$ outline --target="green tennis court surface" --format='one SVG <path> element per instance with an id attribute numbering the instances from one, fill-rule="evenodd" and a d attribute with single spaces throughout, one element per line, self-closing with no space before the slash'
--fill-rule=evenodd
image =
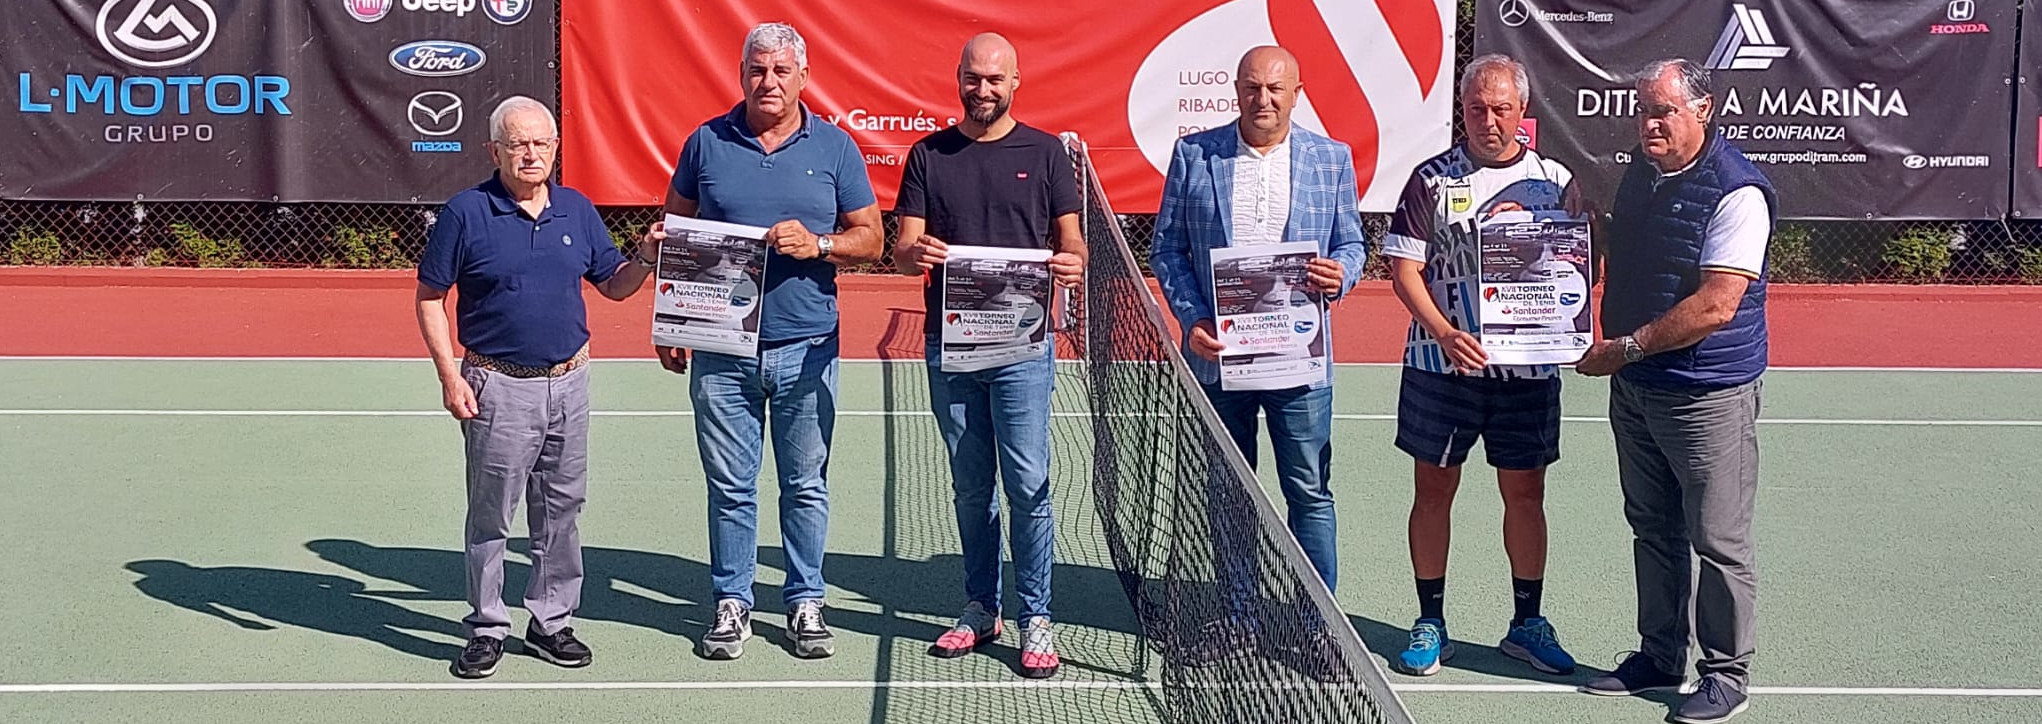
<path id="1" fill-rule="evenodd" d="M 835 659 L 799 662 L 783 651 L 774 498 L 762 494 L 758 636 L 740 662 L 704 662 L 691 652 L 708 619 L 704 490 L 682 381 L 648 361 L 605 361 L 594 366 L 593 478 L 582 530 L 589 573 L 578 630 L 597 652 L 592 668 L 567 671 L 515 654 L 481 686 L 445 673 L 462 640 L 460 441 L 425 362 L 2 360 L 0 545 L 10 552 L 0 596 L 0 719 L 15 721 L 415 721 L 508 716 L 583 721 L 701 718 L 791 722 L 1134 721 L 1152 719 L 1157 660 L 1135 641 L 1135 624 L 1112 570 L 1068 564 L 1055 571 L 1063 674 L 1050 683 L 1020 681 L 1011 640 L 966 660 L 938 661 L 923 653 L 962 602 L 944 462 L 918 364 L 845 363 L 831 477 L 830 620 L 840 639 Z M 1761 624 L 1753 709 L 1738 722 L 2042 722 L 2042 629 L 2034 625 L 2042 515 L 2034 472 L 2042 467 L 2042 373 L 1774 371 L 1766 381 L 1758 528 Z M 1545 677 L 1495 652 L 1511 609 L 1491 472 L 1471 465 L 1459 501 L 1447 606 L 1460 654 L 1439 677 L 1390 677 L 1419 722 L 1655 722 L 1666 715 L 1663 702 L 1565 693 L 1635 644 L 1629 546 L 1599 381 L 1567 378 L 1564 456 L 1548 483 L 1552 549 L 1545 608 L 1584 667 L 1574 678 Z M 1377 656 L 1399 650 L 1414 608 L 1403 534 L 1411 463 L 1392 448 L 1395 368 L 1341 367 L 1337 390 L 1336 453 L 1344 570 L 1338 599 Z M 1058 488 L 1062 547 L 1094 546 L 1087 489 Z M 1057 426 L 1087 425 L 1084 409 L 1061 409 Z M 512 555 L 509 592 L 522 590 L 523 556 Z"/>

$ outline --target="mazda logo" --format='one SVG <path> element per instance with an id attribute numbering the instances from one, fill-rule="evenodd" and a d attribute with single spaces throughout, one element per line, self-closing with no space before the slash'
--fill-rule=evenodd
<path id="1" fill-rule="evenodd" d="M 427 91 L 418 94 L 410 100 L 407 110 L 407 120 L 418 133 L 430 137 L 439 137 L 451 135 L 459 131 L 464 117 L 462 98 L 452 93 L 444 91 Z"/>
<path id="2" fill-rule="evenodd" d="M 194 60 L 208 49 L 216 34 L 217 16 L 207 0 L 109 0 L 101 6 L 95 25 L 98 39 L 103 47 L 119 60 L 138 67 L 159 68 L 178 66 Z"/>
<path id="3" fill-rule="evenodd" d="M 1505 25 L 1511 27 L 1519 27 L 1531 19 L 1531 9 L 1527 0 L 1504 0 L 1499 5 L 1499 17 Z"/>

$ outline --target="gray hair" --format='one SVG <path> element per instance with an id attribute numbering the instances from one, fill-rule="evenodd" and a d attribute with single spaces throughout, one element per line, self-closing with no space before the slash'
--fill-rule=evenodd
<path id="1" fill-rule="evenodd" d="M 1643 86 L 1660 78 L 1669 72 L 1675 73 L 1676 84 L 1691 108 L 1712 97 L 1713 89 L 1711 75 L 1708 70 L 1699 64 L 1683 58 L 1669 58 L 1653 61 L 1640 70 L 1634 79 L 1634 88 L 1641 90 Z"/>
<path id="2" fill-rule="evenodd" d="M 792 26 L 776 22 L 761 23 L 751 29 L 746 38 L 740 62 L 741 68 L 754 55 L 762 52 L 771 53 L 791 49 L 799 69 L 808 67 L 805 40 Z"/>
<path id="3" fill-rule="evenodd" d="M 511 115 L 522 112 L 534 112 L 544 115 L 554 137 L 559 136 L 558 125 L 550 109 L 543 103 L 527 96 L 512 96 L 502 101 L 493 111 L 490 116 L 490 139 L 495 142 L 502 142 L 506 131 L 507 122 Z"/>
<path id="4" fill-rule="evenodd" d="M 1523 65 L 1509 56 L 1502 54 L 1486 54 L 1474 58 L 1464 67 L 1459 90 L 1463 97 L 1476 88 L 1483 76 L 1492 73 L 1508 73 L 1518 92 L 1519 105 L 1529 104 L 1529 81 Z"/>

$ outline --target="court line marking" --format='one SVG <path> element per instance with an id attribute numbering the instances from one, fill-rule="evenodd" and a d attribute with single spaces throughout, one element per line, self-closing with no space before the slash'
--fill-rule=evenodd
<path id="1" fill-rule="evenodd" d="M 52 684 L 0 684 L 0 694 L 296 692 L 441 691 L 677 690 L 908 689 L 1019 689 L 1120 690 L 1161 689 L 1155 682 L 1086 681 L 708 681 L 486 682 L 447 682 L 312 682 L 176 683 L 134 684 L 92 683 Z M 1838 687 L 1794 686 L 1755 686 L 1750 691 L 1755 696 L 1820 696 L 2042 698 L 2042 688 Z M 1434 684 L 1392 683 L 1390 689 L 1399 693 L 1516 694 L 1576 694 L 1576 687 L 1557 684 Z"/>
<path id="2" fill-rule="evenodd" d="M 0 355 L 0 361 L 136 361 L 159 362 L 340 362 L 425 363 L 431 361 L 426 357 L 239 356 L 129 356 L 107 355 Z M 1900 367 L 1840 366 L 1771 366 L 1768 370 L 1791 372 L 1902 372 L 1925 373 L 1987 373 L 2010 374 L 2042 373 L 2042 367 L 1945 367 L 1923 366 Z M 921 359 L 844 358 L 839 360 L 848 363 L 871 364 L 925 364 Z M 1336 362 L 1334 367 L 1403 367 L 1400 362 Z M 653 357 L 600 357 L 596 362 L 656 362 Z"/>
<path id="3" fill-rule="evenodd" d="M 135 409 L 0 409 L 0 416 L 49 417 L 77 416 L 192 417 L 442 417 L 448 414 L 441 410 L 279 410 Z M 1836 419 L 1814 418 L 1759 418 L 1760 425 L 1831 426 L 1957 427 L 2042 427 L 2042 420 L 1937 419 Z M 599 410 L 590 412 L 592 417 L 647 418 L 694 417 L 693 411 L 627 410 Z M 837 417 L 925 417 L 932 413 L 924 411 L 838 410 Z M 1335 421 L 1395 421 L 1395 414 L 1366 413 L 1334 413 Z M 1608 417 L 1565 416 L 1561 421 L 1569 423 L 1609 423 Z M 1089 418 L 1092 413 L 1072 412 L 1052 412 L 1054 418 Z"/>

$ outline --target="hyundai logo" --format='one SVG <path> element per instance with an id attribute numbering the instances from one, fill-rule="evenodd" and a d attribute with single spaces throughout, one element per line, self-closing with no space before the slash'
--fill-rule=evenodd
<path id="1" fill-rule="evenodd" d="M 407 110 L 407 118 L 410 124 L 418 133 L 430 137 L 438 137 L 451 135 L 459 131 L 464 119 L 463 101 L 459 96 L 447 91 L 428 91 L 417 94 L 410 100 Z"/>
<path id="2" fill-rule="evenodd" d="M 390 55 L 390 64 L 400 71 L 412 75 L 426 77 L 445 77 L 462 75 L 473 72 L 486 64 L 487 57 L 483 50 L 473 45 L 454 41 L 417 41 L 399 46 Z"/>
<path id="3" fill-rule="evenodd" d="M 1924 156 L 1916 154 L 1910 154 L 1902 159 L 1903 167 L 1910 169 L 1920 169 L 1926 167 L 1928 162 Z"/>
<path id="4" fill-rule="evenodd" d="M 101 8 L 96 21 L 96 32 L 101 45 L 119 60 L 143 68 L 161 68 L 177 66 L 192 61 L 208 49 L 216 34 L 217 18 L 213 9 L 205 0 L 109 0 Z"/>

